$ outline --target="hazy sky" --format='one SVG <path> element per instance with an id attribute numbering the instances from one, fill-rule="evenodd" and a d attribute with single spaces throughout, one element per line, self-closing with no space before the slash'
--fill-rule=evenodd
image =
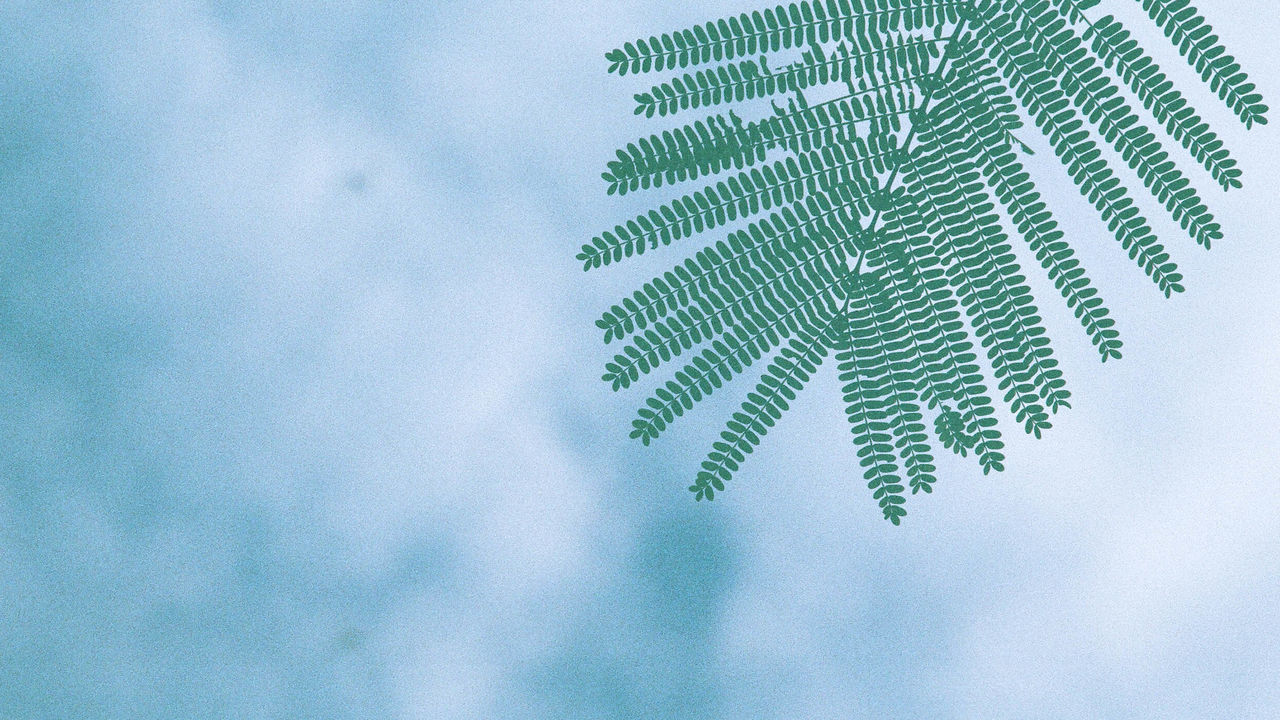
<path id="1" fill-rule="evenodd" d="M 1206 254 L 1164 222 L 1158 226 L 1187 275 L 1188 293 L 1168 302 L 1135 270 L 1036 138 L 1038 176 L 1121 324 L 1126 359 L 1102 366 L 1044 281 L 1040 300 L 1075 398 L 1043 442 L 1010 437 L 1008 473 L 984 478 L 970 462 L 949 462 L 933 496 L 913 499 L 903 528 L 884 522 L 861 481 L 833 378 L 824 373 L 721 499 L 693 504 L 688 479 L 743 386 L 707 404 L 649 449 L 625 439 L 642 391 L 614 394 L 597 379 L 609 356 L 591 322 L 624 292 L 684 256 L 678 248 L 587 275 L 572 258 L 579 244 L 655 197 L 606 198 L 598 174 L 616 146 L 663 125 L 630 117 L 631 97 L 646 81 L 606 76 L 603 53 L 620 42 L 754 6 L 748 2 L 188 2 L 72 3 L 8 0 L 0 11 L 0 716 L 19 718 L 699 718 L 1273 718 L 1280 715 L 1280 329 L 1275 130 L 1244 131 L 1204 89 L 1185 83 L 1244 165 L 1246 188 L 1224 196 L 1196 174 L 1228 237 Z M 1241 0 L 1199 3 L 1273 105 L 1280 103 L 1276 14 Z M 1131 1 L 1110 0 L 1180 81 L 1193 78 Z"/>

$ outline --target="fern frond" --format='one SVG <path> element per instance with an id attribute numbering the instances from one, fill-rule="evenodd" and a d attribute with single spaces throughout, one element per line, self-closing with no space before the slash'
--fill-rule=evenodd
<path id="1" fill-rule="evenodd" d="M 887 381 L 891 403 L 889 407 L 889 427 L 912 494 L 932 492 L 936 470 L 913 378 L 917 369 L 916 356 L 910 352 L 912 345 L 902 312 L 882 290 L 871 294 L 873 280 L 868 277 L 864 285 L 870 311 L 867 335 L 872 336 L 887 370 Z M 856 308 L 849 318 L 853 322 L 859 322 Z"/>
<path id="2" fill-rule="evenodd" d="M 845 345 L 837 355 L 847 410 L 865 479 L 885 517 L 896 525 L 906 515 L 903 479 L 900 473 L 904 471 L 912 492 L 931 492 L 936 468 L 928 446 L 925 428 L 911 377 L 912 356 L 908 353 L 902 319 L 883 295 L 880 280 L 862 274 L 849 298 Z"/>
<path id="3" fill-rule="evenodd" d="M 723 65 L 686 74 L 655 86 L 648 92 L 637 94 L 635 113 L 650 117 L 671 115 L 684 110 L 799 91 L 816 86 L 837 83 L 848 85 L 851 92 L 870 92 L 872 86 L 856 84 L 870 76 L 883 86 L 905 83 L 928 75 L 931 61 L 939 55 L 939 40 L 907 37 L 872 37 L 862 38 L 852 47 L 841 42 L 829 54 L 818 44 L 802 53 L 802 59 L 776 72 L 769 69 L 766 57 Z"/>
<path id="4" fill-rule="evenodd" d="M 866 138 L 892 138 L 900 127 L 900 117 L 908 110 L 889 106 L 882 98 L 868 97 L 869 101 L 860 101 L 857 95 L 851 95 L 812 105 L 805 104 L 803 94 L 797 94 L 785 110 L 774 105 L 774 115 L 759 122 L 762 128 L 768 128 L 766 133 L 771 139 L 771 148 L 780 147 L 795 153 L 807 152 L 818 147 L 862 142 L 863 133 L 858 129 L 866 123 Z M 867 93 L 862 93 L 863 97 L 874 95 L 882 89 L 878 88 Z"/>
<path id="5" fill-rule="evenodd" d="M 871 324 L 872 309 L 869 300 L 860 292 L 854 295 L 859 299 L 850 306 L 844 345 L 836 356 L 848 416 L 865 479 L 886 519 L 898 525 L 906 513 L 904 491 L 891 436 L 886 407 L 890 404 L 891 384 L 883 349 L 875 345 L 876 336 L 865 331 Z M 855 336 L 854 328 L 860 328 L 863 332 Z"/>
<path id="6" fill-rule="evenodd" d="M 741 169 L 764 160 L 768 142 L 760 136 L 760 127 L 755 123 L 748 125 L 731 111 L 727 116 L 717 115 L 638 140 L 617 151 L 617 159 L 609 162 L 602 176 L 608 186 L 607 193 L 623 195 L 637 190 L 696 179 L 703 175 L 713 175 L 730 167 Z"/>
<path id="7" fill-rule="evenodd" d="M 1036 354 L 1044 337 L 1034 306 L 1029 305 L 1029 293 L 1020 283 L 1007 281 L 1007 275 L 1017 279 L 1015 263 L 990 213 L 991 208 L 977 199 L 976 171 L 969 168 L 957 168 L 935 143 L 932 158 L 916 153 L 904 181 L 916 204 L 924 209 L 928 228 L 935 239 L 935 250 L 948 259 L 947 272 L 971 318 L 974 329 L 986 348 L 1000 387 L 1018 422 L 1038 437 L 1052 425 L 1038 395 L 1038 382 L 1057 405 L 1065 402 L 1059 378 L 1050 376 L 1058 371 L 1045 367 Z M 949 180 L 946 173 L 960 171 L 955 180 Z"/>
<path id="8" fill-rule="evenodd" d="M 1242 187 L 1240 170 L 1224 144 L 1167 78 L 1156 63 L 1148 56 L 1119 21 L 1109 15 L 1091 24 L 1085 38 L 1091 40 L 1091 46 L 1108 68 L 1114 68 L 1168 133 L 1182 144 L 1225 190 Z"/>
<path id="9" fill-rule="evenodd" d="M 1145 10 L 1175 45 L 1182 55 L 1248 128 L 1255 124 L 1267 124 L 1265 115 L 1268 110 L 1255 86 L 1232 56 L 1228 54 L 1210 26 L 1188 0 L 1139 0 Z"/>
<path id="10" fill-rule="evenodd" d="M 942 87 L 937 115 L 954 118 L 964 126 L 966 151 L 979 160 L 988 184 L 1007 210 L 1013 223 L 1083 326 L 1104 361 L 1120 358 L 1122 345 L 1110 314 L 1071 249 L 1052 214 L 1039 195 L 1008 140 L 1008 130 L 992 110 L 1010 101 L 994 67 L 970 43 L 958 41 L 956 69 L 951 80 Z"/>
<path id="11" fill-rule="evenodd" d="M 949 248 L 939 248 L 941 255 L 952 252 L 953 283 L 966 290 L 962 295 L 975 318 L 979 335 L 990 347 L 988 355 L 996 365 L 997 377 L 1010 387 L 1015 413 L 1021 412 L 1017 398 L 1033 387 L 1053 412 L 1068 406 L 1068 394 L 1024 277 L 997 215 L 991 198 L 972 159 L 963 146 L 963 123 L 954 117 L 944 121 L 936 109 L 917 118 L 921 149 L 912 155 L 908 185 L 927 198 L 926 209 L 937 220 L 936 239 L 946 235 L 953 241 Z M 1026 406 L 1027 414 L 1019 417 L 1031 433 L 1050 426 L 1036 420 L 1037 403 Z M 1008 378 L 1002 377 L 1001 365 L 1010 373 Z M 1019 382 L 1025 385 L 1013 392 Z"/>
<path id="12" fill-rule="evenodd" d="M 1123 247 L 1167 297 L 1184 290 L 1181 284 L 1182 277 L 1122 184 L 1109 167 L 1071 103 L 1017 29 L 1013 20 L 990 9 L 985 14 L 978 33 L 984 47 L 993 49 L 997 66 L 1050 142 L 1084 197 L 1093 204 Z"/>
<path id="13" fill-rule="evenodd" d="M 859 126 L 866 122 L 868 137 L 885 137 L 900 130 L 900 116 L 911 108 L 901 106 L 885 91 L 888 86 L 876 86 L 859 93 L 812 105 L 805 104 L 800 93 L 784 108 L 774 105 L 774 115 L 747 124 L 731 112 L 728 118 L 718 115 L 660 134 L 640 139 L 617 151 L 617 159 L 609 162 L 603 177 L 609 194 L 621 194 L 696 179 L 703 175 L 714 175 L 732 167 L 740 170 L 763 161 L 769 151 L 782 149 L 797 153 L 808 152 L 828 145 L 860 142 Z"/>
<path id="14" fill-rule="evenodd" d="M 779 345 L 781 341 L 798 334 L 819 333 L 838 313 L 838 301 L 846 295 L 847 276 L 842 274 L 824 285 L 810 288 L 797 298 L 786 298 L 792 303 L 785 312 L 772 314 L 762 311 L 729 330 L 703 350 L 683 369 L 648 398 L 633 422 L 632 438 L 639 439 L 646 445 L 661 434 L 673 420 L 683 414 L 683 409 L 709 395 L 733 377 L 740 374 Z"/>
<path id="15" fill-rule="evenodd" d="M 766 368 L 753 393 L 749 393 L 739 412 L 735 412 L 708 455 L 689 490 L 695 493 L 695 500 L 713 500 L 715 492 L 722 491 L 748 455 L 758 446 L 768 431 L 789 407 L 826 358 L 837 337 L 833 325 L 844 322 L 836 315 L 810 332 L 802 330 L 783 347 Z M 692 407 L 694 400 L 683 406 L 686 411 Z"/>
<path id="16" fill-rule="evenodd" d="M 825 60 L 812 59 L 809 63 L 795 65 L 780 73 L 773 73 L 767 66 L 767 59 L 762 57 L 758 60 L 747 60 L 689 73 L 653 87 L 647 92 L 636 94 L 635 114 L 648 117 L 672 115 L 683 110 L 746 100 L 800 90 L 818 83 L 820 76 L 825 83 L 829 78 L 830 68 Z M 813 82 L 808 82 L 812 74 Z"/>
<path id="17" fill-rule="evenodd" d="M 923 212 L 907 192 L 898 191 L 886 213 L 881 245 L 867 252 L 871 262 L 886 269 L 887 287 L 910 320 L 908 333 L 916 347 L 919 360 L 921 398 L 930 407 L 940 407 L 949 401 L 956 403 L 985 473 L 1003 469 L 1003 443 L 985 383 L 959 310 L 959 302 L 952 293 L 942 262 L 933 249 L 933 242 L 923 221 Z"/>
<path id="18" fill-rule="evenodd" d="M 596 324 L 604 333 L 605 343 L 625 336 L 682 308 L 695 306 L 704 314 L 710 315 L 773 281 L 817 255 L 836 253 L 839 258 L 856 254 L 859 217 L 870 215 L 869 200 L 875 193 L 872 185 L 851 185 L 834 190 L 835 205 L 827 194 L 820 194 L 786 208 L 742 230 L 730 234 L 728 239 L 698 252 L 694 257 L 648 283 L 633 295 L 606 311 Z"/>
<path id="19" fill-rule="evenodd" d="M 840 82 L 849 85 L 869 76 L 884 79 L 924 73 L 940 55 L 948 40 L 944 38 L 930 38 L 897 33 L 875 33 L 854 36 L 835 46 L 834 56 L 839 68 L 836 76 Z"/>
<path id="20" fill-rule="evenodd" d="M 810 197 L 834 192 L 836 187 L 869 188 L 869 179 L 896 154 L 895 139 L 880 136 L 870 142 L 828 146 L 759 168 L 753 168 L 643 214 L 595 238 L 589 246 L 584 246 L 581 258 L 586 268 L 602 266 L 738 220 L 784 204 L 795 203 Z"/>
<path id="21" fill-rule="evenodd" d="M 763 283 L 711 312 L 704 312 L 695 307 L 685 308 L 640 333 L 607 366 L 603 379 L 616 389 L 625 388 L 644 374 L 699 344 L 720 335 L 730 338 L 729 342 L 755 348 L 775 344 L 779 335 L 794 326 L 798 316 L 808 311 L 808 304 L 838 289 L 845 271 L 843 257 L 829 251 L 813 255 L 776 278 Z"/>
<path id="22" fill-rule="evenodd" d="M 761 378 L 716 440 L 689 488 L 700 501 L 721 493 L 827 357 L 834 352 L 861 468 L 885 518 L 901 523 L 907 493 L 929 493 L 937 480 L 932 444 L 978 460 L 984 473 L 1004 470 L 1004 445 L 992 397 L 997 393 L 1026 432 L 1037 436 L 1050 427 L 1049 414 L 1069 407 L 1070 396 L 1006 225 L 1024 240 L 1105 361 L 1122 357 L 1116 324 L 1023 163 L 1034 152 L 1015 134 L 1029 116 L 1072 180 L 1128 254 L 1168 297 L 1183 290 L 1181 275 L 1102 151 L 1106 142 L 1192 238 L 1207 247 L 1223 235 L 1215 218 L 1139 113 L 1144 110 L 1225 189 L 1240 187 L 1241 171 L 1215 132 L 1117 20 L 1088 18 L 1100 0 L 804 0 L 625 45 L 608 54 L 611 72 L 683 71 L 637 96 L 637 113 L 650 116 L 782 95 L 762 117 L 746 121 L 732 110 L 642 138 L 619 150 L 602 175 L 612 195 L 706 178 L 700 187 L 593 238 L 577 255 L 587 270 L 743 220 L 750 220 L 610 307 L 597 322 L 606 342 L 625 340 L 603 376 L 617 391 L 679 357 L 688 357 L 639 407 L 630 435 L 647 445 L 699 403 L 757 363 L 767 363 Z M 1266 122 L 1261 98 L 1186 0 L 1140 0 L 1207 81 L 1248 124 Z M 771 70 L 770 53 L 798 49 L 799 59 Z"/>
<path id="23" fill-rule="evenodd" d="M 1153 133 L 1142 124 L 1122 99 L 1116 86 L 1102 70 L 1075 31 L 1050 9 L 1048 0 L 1005 0 L 1005 8 L 1020 13 L 1029 26 L 1038 30 L 1026 34 L 1045 67 L 1056 75 L 1065 91 L 1098 128 L 1101 134 L 1121 155 L 1149 189 L 1196 242 L 1206 247 L 1223 236 L 1220 228 L 1194 188 L 1170 159 Z"/>
<path id="24" fill-rule="evenodd" d="M 955 22 L 960 8 L 969 0 L 806 0 L 711 22 L 687 29 L 628 43 L 606 54 L 610 72 L 621 75 L 680 68 L 829 42 L 864 37 L 872 33 L 909 32 Z"/>

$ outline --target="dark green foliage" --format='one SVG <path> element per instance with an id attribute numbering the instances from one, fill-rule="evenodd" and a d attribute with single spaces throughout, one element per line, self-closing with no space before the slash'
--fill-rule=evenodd
<path id="1" fill-rule="evenodd" d="M 857 277 L 857 284 L 847 305 L 843 340 L 837 358 L 844 397 L 864 476 L 886 519 L 898 524 L 905 515 L 902 476 L 906 475 L 914 491 L 931 490 L 935 468 L 927 445 L 922 415 L 913 381 L 915 374 L 915 357 L 910 351 L 905 319 L 884 292 L 881 280 L 867 273 Z"/>
<path id="2" fill-rule="evenodd" d="M 939 40 L 903 38 L 852 49 L 845 43 L 837 44 L 829 54 L 818 44 L 803 53 L 801 60 L 775 72 L 768 68 L 766 58 L 737 62 L 689 73 L 654 87 L 648 92 L 636 95 L 636 114 L 665 116 L 688 109 L 749 100 L 759 97 L 796 92 L 815 86 L 837 83 L 848 85 L 851 91 L 859 88 L 854 84 L 869 75 L 880 77 L 882 86 L 917 79 L 925 75 L 931 59 L 937 56 Z"/>
<path id="3" fill-rule="evenodd" d="M 703 175 L 714 174 L 729 167 L 742 168 L 764 158 L 765 141 L 754 127 L 748 129 L 736 114 L 730 113 L 728 117 L 718 115 L 639 140 L 618 151 L 618 159 L 609 163 L 603 177 L 609 185 L 608 192 L 622 194 L 632 191 L 695 179 Z"/>
<path id="4" fill-rule="evenodd" d="M 1019 422 L 1038 437 L 1051 426 L 1041 396 L 1054 411 L 1067 405 L 1065 389 L 1024 278 L 1020 276 L 1018 264 L 975 167 L 963 155 L 953 154 L 953 148 L 922 112 L 917 118 L 922 146 L 911 154 L 905 181 L 907 191 L 923 211 L 924 224 L 934 241 L 934 252 L 943 260 L 952 286 L 956 288 L 976 333 L 988 351 L 999 386 Z"/>
<path id="5" fill-rule="evenodd" d="M 782 415 L 827 356 L 830 348 L 840 342 L 843 331 L 843 320 L 833 316 L 831 320 L 808 331 L 803 330 L 784 347 L 768 366 L 756 388 L 729 421 L 720 441 L 715 442 L 694 483 L 689 489 L 696 494 L 697 499 L 713 499 L 715 491 L 724 489 L 724 483 L 761 441 L 763 437 Z M 646 425 L 653 425 L 658 418 L 656 413 L 636 421 L 637 431 L 647 444 Z M 685 409 L 693 407 L 690 402 L 679 406 Z M 660 422 L 671 422 L 665 414 Z"/>
<path id="6" fill-rule="evenodd" d="M 945 407 L 948 402 L 955 403 L 966 434 L 973 439 L 973 447 L 985 472 L 1003 470 L 1003 444 L 988 391 L 960 311 L 960 304 L 951 289 L 943 261 L 934 251 L 934 245 L 924 226 L 923 214 L 914 197 L 900 191 L 885 214 L 881 245 L 866 252 L 873 262 L 889 269 L 887 285 L 909 320 L 909 334 L 914 344 L 919 368 L 918 381 L 922 397 L 930 408 Z"/>
<path id="7" fill-rule="evenodd" d="M 1221 141 L 1190 105 L 1122 25 L 1111 16 L 1106 16 L 1091 25 L 1086 34 L 1092 41 L 1091 47 L 1108 68 L 1114 68 L 1171 136 L 1182 143 L 1225 189 L 1242 187 L 1240 180 L 1241 172 Z"/>
<path id="8" fill-rule="evenodd" d="M 1047 207 L 1043 202 L 1013 149 L 1008 126 L 985 110 L 990 107 L 1004 107 L 1012 102 L 993 68 L 971 43 L 957 42 L 956 66 L 949 81 L 941 89 L 938 116 L 952 118 L 959 127 L 961 150 L 977 158 L 989 185 L 1002 202 L 1019 234 L 1023 237 L 1084 327 L 1104 361 L 1120 357 L 1122 344 L 1108 312 Z"/>
<path id="9" fill-rule="evenodd" d="M 956 20 L 965 0 L 807 0 L 708 23 L 685 30 L 628 43 L 606 55 L 610 71 L 622 74 L 671 69 L 847 39 L 872 42 L 876 35 L 901 30 L 909 32 L 933 27 Z"/>
<path id="10" fill-rule="evenodd" d="M 1167 36 L 1175 43 L 1180 52 L 1219 96 L 1239 117 L 1246 127 L 1267 122 L 1265 115 L 1268 109 L 1245 73 L 1219 42 L 1212 29 L 1188 0 L 1139 0 L 1146 11 L 1162 28 Z"/>
<path id="11" fill-rule="evenodd" d="M 1017 29 L 1013 19 L 992 10 L 977 31 L 982 44 L 994 51 L 994 59 L 1039 127 L 1052 144 L 1056 153 L 1084 196 L 1094 205 L 1126 251 L 1157 284 L 1166 296 L 1182 291 L 1181 275 L 1156 237 L 1152 229 L 1109 166 L 1073 104 L 1052 78 L 1051 73 Z"/>
<path id="12" fill-rule="evenodd" d="M 589 270 L 722 228 L 728 231 L 611 307 L 596 322 L 606 342 L 624 341 L 603 376 L 614 389 L 626 388 L 678 357 L 684 364 L 654 390 L 637 413 L 630 435 L 647 445 L 712 393 L 760 362 L 760 379 L 722 430 L 689 488 L 700 501 L 720 493 L 833 353 L 862 474 L 885 519 L 900 524 L 908 494 L 931 493 L 937 480 L 934 445 L 976 460 L 985 473 L 1005 468 L 996 397 L 1025 431 L 1039 438 L 1071 398 L 1015 247 L 1018 237 L 1076 316 L 1103 361 L 1121 358 L 1122 343 L 1109 311 L 1023 164 L 1032 151 L 1018 136 L 1026 118 L 1044 135 L 1064 169 L 1128 254 L 1167 297 L 1182 290 L 1183 277 L 1099 146 L 1105 141 L 1191 239 L 1207 248 L 1224 234 L 1201 197 L 1147 124 L 1163 130 L 1224 190 L 1241 187 L 1241 171 L 1216 133 L 1123 26 L 1111 16 L 1089 17 L 1101 0 L 806 0 L 632 42 L 607 54 L 611 73 L 678 72 L 636 96 L 636 113 L 652 118 L 720 104 L 739 107 L 634 141 L 618 151 L 602 176 L 611 195 L 706 179 L 704 185 L 602 233 L 582 247 L 577 259 Z M 1262 98 L 1187 0 L 1139 0 L 1179 51 L 1247 126 L 1266 123 Z M 779 63 L 770 54 L 784 51 L 793 59 Z M 1122 85 L 1142 103 L 1133 107 Z"/>
<path id="13" fill-rule="evenodd" d="M 1041 62 L 1056 76 L 1059 83 L 1097 128 L 1102 136 L 1119 152 L 1147 186 L 1197 242 L 1208 247 L 1212 241 L 1222 237 L 1221 230 L 1193 188 L 1163 150 L 1155 135 L 1138 121 L 1136 114 L 1122 101 L 1115 83 L 1104 73 L 1077 34 L 1062 18 L 1050 9 L 1048 0 L 1005 0 L 1004 7 L 1030 26 L 1030 31 L 1026 33 Z"/>
<path id="14" fill-rule="evenodd" d="M 582 258 L 586 267 L 606 264 L 687 237 L 784 204 L 792 204 L 811 196 L 829 196 L 839 188 L 867 188 L 871 177 L 896 153 L 896 137 L 880 135 L 865 141 L 860 139 L 840 144 L 825 145 L 759 168 L 752 168 L 642 215 L 599 236 L 583 249 Z"/>

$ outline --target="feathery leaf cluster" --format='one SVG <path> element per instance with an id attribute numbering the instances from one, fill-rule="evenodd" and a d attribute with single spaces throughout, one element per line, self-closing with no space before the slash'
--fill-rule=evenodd
<path id="1" fill-rule="evenodd" d="M 723 228 L 727 232 L 605 311 L 597 323 L 606 343 L 623 343 L 603 375 L 615 390 L 627 388 L 680 357 L 684 364 L 657 386 L 638 411 L 630 435 L 648 445 L 701 401 L 761 362 L 760 378 L 714 443 L 689 488 L 700 501 L 720 494 L 824 362 L 833 357 L 864 480 L 886 519 L 900 524 L 908 495 L 931 492 L 937 480 L 936 446 L 976 460 L 984 473 L 1003 470 L 1006 456 L 996 411 L 1002 403 L 1025 432 L 1040 438 L 1071 397 L 1015 246 L 1022 242 L 1075 315 L 1103 362 L 1122 357 L 1115 321 L 1023 164 L 1032 151 L 1015 133 L 1033 128 L 1042 133 L 1068 175 L 1134 263 L 1168 296 L 1183 290 L 1182 275 L 1112 163 L 1116 157 L 1192 240 L 1207 248 L 1224 234 L 1201 195 L 1164 145 L 1171 139 L 1224 190 L 1241 187 L 1241 170 L 1217 134 L 1124 26 L 1112 16 L 1091 17 L 1101 0 L 800 0 L 628 43 L 606 55 L 610 72 L 623 75 L 669 70 L 675 75 L 634 96 L 636 115 L 664 117 L 722 105 L 731 109 L 641 138 L 621 148 L 602 174 L 609 193 L 619 195 L 701 180 L 704 185 L 597 235 L 577 255 L 587 271 Z M 1189 0 L 1137 0 L 1179 52 L 1246 127 L 1267 122 L 1262 97 Z M 811 104 L 806 94 L 831 98 Z"/>

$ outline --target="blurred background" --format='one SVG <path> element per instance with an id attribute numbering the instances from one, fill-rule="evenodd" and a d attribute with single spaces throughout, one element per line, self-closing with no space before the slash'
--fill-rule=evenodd
<path id="1" fill-rule="evenodd" d="M 1101 366 L 1060 299 L 1035 271 L 1043 310 L 1076 397 L 1043 442 L 1010 437 L 1008 473 L 984 478 L 971 462 L 949 461 L 933 496 L 913 499 L 903 528 L 884 523 L 861 480 L 832 375 L 824 373 L 715 504 L 695 504 L 685 486 L 745 384 L 706 404 L 647 450 L 625 437 L 643 391 L 614 394 L 598 380 L 607 350 L 591 322 L 621 295 L 683 256 L 683 246 L 585 275 L 573 257 L 581 243 L 656 197 L 606 198 L 599 174 L 615 147 L 664 125 L 631 117 L 631 96 L 651 82 L 605 75 L 604 52 L 624 41 L 754 7 L 753 2 L 464 2 L 171 0 L 131 3 L 9 0 L 0 5 L 0 717 L 9 718 L 1172 718 L 1280 717 L 1280 321 L 1275 199 L 1280 190 L 1275 130 L 1243 131 L 1130 2 L 1110 2 L 1195 99 L 1243 163 L 1246 189 L 1225 195 L 1194 171 L 1228 238 L 1206 254 L 1166 223 L 1158 226 L 1187 275 L 1188 293 L 1167 302 L 1134 268 L 1034 135 L 1037 175 L 1120 322 L 1126 359 Z M 1276 15 L 1244 0 L 1220 0 L 1202 8 L 1271 102 L 1280 102 Z"/>

